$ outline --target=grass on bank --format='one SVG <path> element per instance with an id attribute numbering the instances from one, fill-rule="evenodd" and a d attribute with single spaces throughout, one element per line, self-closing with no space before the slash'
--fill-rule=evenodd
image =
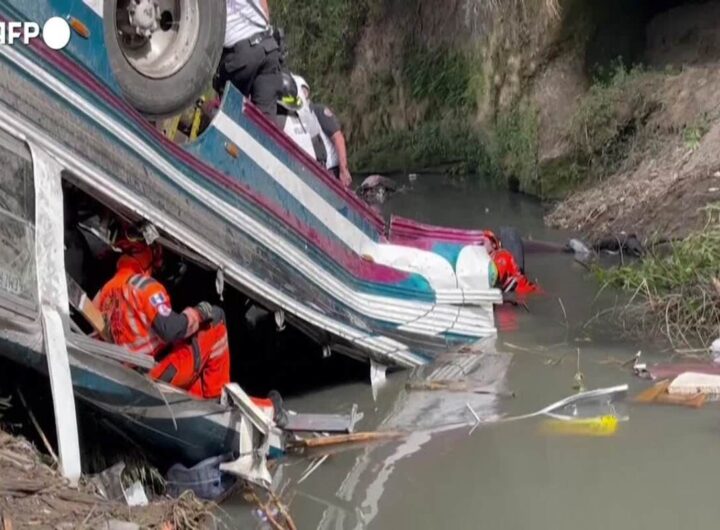
<path id="1" fill-rule="evenodd" d="M 604 285 L 623 289 L 632 296 L 620 312 L 621 319 L 639 332 L 664 335 L 674 344 L 707 346 L 720 332 L 720 204 L 707 207 L 708 221 L 703 230 L 681 240 L 669 244 L 670 248 L 653 250 L 639 263 L 608 269 L 596 269 L 596 273 Z"/>
<path id="2" fill-rule="evenodd" d="M 519 103 L 510 111 L 499 115 L 496 121 L 494 134 L 491 141 L 490 148 L 494 170 L 490 173 L 496 180 L 515 180 L 522 191 L 542 195 L 542 185 L 538 178 L 538 147 L 539 115 L 537 108 L 529 104 Z"/>
<path id="3" fill-rule="evenodd" d="M 357 47 L 366 29 L 407 10 L 407 17 L 419 17 L 417 10 L 384 0 L 310 0 L 298 3 L 287 0 L 270 0 L 273 19 L 287 30 L 291 67 L 311 80 L 316 99 L 330 105 L 342 118 L 350 146 L 351 166 L 359 172 L 442 168 L 448 171 L 473 173 L 495 183 L 517 182 L 521 190 L 545 197 L 558 197 L 588 181 L 597 181 L 634 162 L 632 152 L 641 150 L 649 132 L 646 123 L 657 105 L 653 95 L 653 73 L 623 66 L 621 61 L 599 74 L 583 98 L 565 133 L 571 150 L 562 158 L 541 165 L 538 156 L 539 119 L 537 110 L 527 101 L 520 101 L 508 109 L 494 109 L 487 121 L 478 124 L 478 109 L 493 73 L 492 66 L 478 51 L 439 42 L 431 45 L 419 35 L 408 34 L 405 26 L 398 28 L 400 49 L 392 71 L 379 70 L 368 74 L 363 86 L 347 85 L 357 57 Z M 513 0 L 515 7 L 503 6 L 495 0 L 487 0 L 479 6 L 488 13 L 498 9 L 528 15 L 538 8 L 545 16 L 560 17 L 560 3 L 556 0 L 543 0 L 532 9 L 524 0 Z M 696 146 L 703 131 L 698 127 L 685 131 L 686 143 Z"/>
<path id="4" fill-rule="evenodd" d="M 467 174 L 492 171 L 493 165 L 485 136 L 466 123 L 449 118 L 444 120 L 425 122 L 414 130 L 392 131 L 372 139 L 360 146 L 351 153 L 351 165 L 372 172 L 390 172 L 410 170 L 432 169 L 441 167 L 446 172 L 458 174 Z"/>
<path id="5" fill-rule="evenodd" d="M 654 75 L 638 67 L 629 70 L 620 63 L 609 72 L 598 78 L 584 97 L 571 121 L 569 129 L 569 137 L 575 153 L 576 162 L 586 169 L 585 174 L 579 174 L 579 178 L 589 178 L 600 179 L 617 171 L 638 139 L 642 139 L 644 128 L 651 114 L 658 108 L 658 104 L 652 97 L 652 87 L 648 86 Z"/>

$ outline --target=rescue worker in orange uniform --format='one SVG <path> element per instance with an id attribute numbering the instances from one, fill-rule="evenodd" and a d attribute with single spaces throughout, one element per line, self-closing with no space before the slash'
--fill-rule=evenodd
<path id="1" fill-rule="evenodd" d="M 486 239 L 483 243 L 495 265 L 498 272 L 496 286 L 505 293 L 515 292 L 522 296 L 535 293 L 540 293 L 541 289 L 527 278 L 510 251 L 502 247 L 501 242 L 492 231 L 487 230 L 483 233 Z"/>
<path id="2" fill-rule="evenodd" d="M 528 279 L 518 265 L 512 253 L 506 249 L 500 248 L 493 252 L 492 257 L 498 271 L 498 286 L 504 293 L 515 292 L 519 295 L 525 295 L 540 292 L 539 287 Z"/>
<path id="3" fill-rule="evenodd" d="M 159 362 L 150 373 L 151 378 L 172 384 L 200 398 L 209 399 L 219 398 L 225 385 L 230 382 L 230 353 L 223 309 L 203 301 L 195 307 L 187 307 L 181 314 L 173 311 L 169 295 L 165 287 L 150 274 L 162 266 L 162 246 L 147 244 L 141 235 L 133 234 L 133 229 L 128 229 L 116 245 L 124 253 L 118 261 L 116 275 L 96 294 L 95 303 L 103 315 L 110 335 L 114 343 L 125 347 L 135 354 L 152 356 Z"/>

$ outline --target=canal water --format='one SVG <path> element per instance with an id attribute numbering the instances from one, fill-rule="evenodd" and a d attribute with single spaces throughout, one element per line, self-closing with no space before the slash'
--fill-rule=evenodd
<path id="1" fill-rule="evenodd" d="M 290 409 L 346 412 L 355 403 L 365 414 L 358 430 L 397 429 L 412 433 L 402 440 L 340 452 L 329 457 L 299 484 L 310 463 L 302 459 L 284 461 L 276 473 L 276 482 L 291 492 L 291 511 L 300 529 L 336 530 L 357 529 L 466 529 L 539 530 L 644 529 L 663 530 L 716 528 L 720 519 L 717 480 L 720 474 L 720 405 L 707 404 L 703 410 L 626 404 L 619 409 L 625 418 L 611 437 L 562 436 L 547 432 L 543 418 L 498 425 L 489 422 L 474 430 L 468 404 L 482 418 L 531 412 L 572 394 L 579 361 L 587 389 L 629 383 L 632 393 L 647 386 L 619 364 L 642 350 L 646 362 L 669 356 L 667 345 L 626 338 L 608 319 L 594 317 L 617 302 L 615 294 L 607 291 L 598 296 L 599 286 L 585 268 L 565 254 L 527 254 L 526 268 L 547 293 L 529 303 L 529 311 L 504 306 L 497 318 L 501 330 L 494 346 L 499 355 L 484 372 L 517 395 L 514 399 L 459 393 L 409 392 L 404 386 L 411 372 L 392 373 L 385 384 L 374 391 L 368 382 L 356 382 L 289 399 Z M 449 184 L 438 177 L 420 176 L 405 193 L 397 194 L 385 206 L 386 211 L 430 223 L 456 227 L 495 228 L 504 225 L 515 225 L 524 237 L 562 242 L 570 236 L 543 226 L 543 205 L 527 197 L 478 188 L 466 183 Z M 240 528 L 265 528 L 240 499 L 232 499 L 223 506 L 227 518 Z"/>

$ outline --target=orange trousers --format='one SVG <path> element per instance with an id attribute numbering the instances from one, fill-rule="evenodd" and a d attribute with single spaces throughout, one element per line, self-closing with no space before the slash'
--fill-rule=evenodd
<path id="1" fill-rule="evenodd" d="M 185 390 L 197 397 L 205 399 L 216 399 L 220 397 L 224 386 L 230 382 L 230 355 L 227 331 L 224 322 L 201 330 L 188 339 L 175 345 L 150 373 L 151 377 Z"/>

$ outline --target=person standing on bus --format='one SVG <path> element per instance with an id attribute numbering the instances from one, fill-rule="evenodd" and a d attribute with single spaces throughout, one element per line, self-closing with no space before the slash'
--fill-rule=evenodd
<path id="1" fill-rule="evenodd" d="M 270 23 L 270 11 L 266 0 L 227 0 L 227 22 L 224 48 L 219 68 L 218 79 L 221 89 L 228 80 L 245 96 L 250 98 L 255 105 L 267 116 L 273 119 L 276 115 L 276 100 L 282 84 L 281 71 L 281 50 Z"/>

